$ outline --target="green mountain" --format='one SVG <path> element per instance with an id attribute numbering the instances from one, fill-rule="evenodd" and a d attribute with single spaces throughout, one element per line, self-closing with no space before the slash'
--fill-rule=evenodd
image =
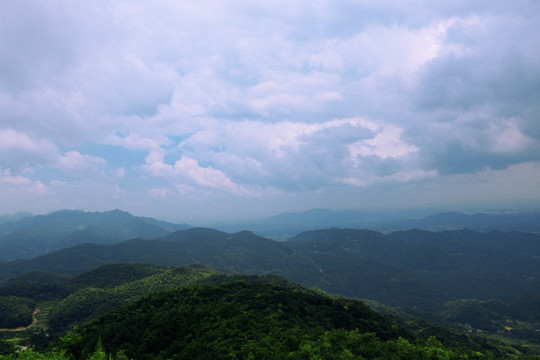
<path id="1" fill-rule="evenodd" d="M 540 290 L 535 293 L 504 301 L 493 299 L 487 300 L 465 299 L 455 300 L 446 303 L 437 311 L 432 314 L 432 319 L 442 324 L 448 325 L 462 330 L 480 332 L 501 336 L 518 340 L 523 340 L 531 343 L 540 344 Z"/>
<path id="2" fill-rule="evenodd" d="M 72 282 L 79 289 L 68 296 L 53 307 L 49 315 L 49 326 L 56 330 L 65 330 L 75 323 L 82 323 L 92 318 L 130 302 L 144 295 L 161 290 L 182 287 L 202 281 L 218 272 L 201 266 L 194 266 L 175 268 L 166 268 L 143 264 L 116 264 L 107 265 L 74 278 Z"/>
<path id="3" fill-rule="evenodd" d="M 328 229 L 303 233 L 290 240 L 292 247 L 298 252 L 310 252 L 320 257 L 335 256 L 337 263 L 339 256 L 367 259 L 381 265 L 390 266 L 437 290 L 436 296 L 447 299 L 468 298 L 486 299 L 495 298 L 507 299 L 540 288 L 540 264 L 537 259 L 540 254 L 540 234 L 491 232 L 485 233 L 465 231 L 432 232 L 416 230 L 397 232 L 386 235 L 366 230 Z M 381 297 L 365 296 L 392 305 L 408 306 L 413 304 L 383 301 Z"/>
<path id="4" fill-rule="evenodd" d="M 125 359 L 211 358 L 302 359 L 310 358 L 327 359 L 399 358 L 404 359 L 449 359 L 534 358 L 535 352 L 529 348 L 512 346 L 466 335 L 418 320 L 403 320 L 380 315 L 358 301 L 328 296 L 317 290 L 307 289 L 277 276 L 269 275 L 226 275 L 200 265 L 181 267 L 166 267 L 147 264 L 109 264 L 71 278 L 68 282 L 57 283 L 53 276 L 34 276 L 43 283 L 29 281 L 31 276 L 19 277 L 0 287 L 0 292 L 23 284 L 28 291 L 20 297 L 0 297 L 0 321 L 13 327 L 27 325 L 30 321 L 34 307 L 45 308 L 46 315 L 39 320 L 48 332 L 28 330 L 15 336 L 27 346 L 32 346 L 46 353 L 55 343 L 57 347 L 50 355 L 41 355 L 31 351 L 15 354 L 8 359 L 67 359 L 73 356 L 78 359 L 101 359 L 113 354 L 110 358 Z M 62 297 L 43 299 L 43 295 L 31 289 L 46 285 L 62 287 L 67 293 Z M 74 324 L 78 324 L 74 331 L 62 332 Z M 12 352 L 14 347 L 7 347 L 7 352 Z M 48 279 L 54 284 L 45 284 Z"/>
<path id="5" fill-rule="evenodd" d="M 318 287 L 329 292 L 349 297 L 373 299 L 388 305 L 430 310 L 452 300 L 467 298 L 486 300 L 493 298 L 504 300 L 529 293 L 540 287 L 540 265 L 536 258 L 540 255 L 540 235 L 520 233 L 481 233 L 466 231 L 440 232 L 415 231 L 399 232 L 386 235 L 371 231 L 348 229 L 329 229 L 303 233 L 287 242 L 273 241 L 245 231 L 233 235 L 210 229 L 196 228 L 176 232 L 158 240 L 137 239 L 109 245 L 85 244 L 32 259 L 0 264 L 0 280 L 37 270 L 45 270 L 61 274 L 78 274 L 108 263 L 129 262 L 143 262 L 166 266 L 179 266 L 198 263 L 226 272 L 236 272 L 260 274 L 276 274 L 308 287 Z"/>
<path id="6" fill-rule="evenodd" d="M 15 328 L 29 324 L 32 320 L 32 315 L 36 302 L 30 299 L 13 296 L 0 296 L 0 329 L 7 328 Z"/>
<path id="7" fill-rule="evenodd" d="M 0 279 L 8 280 L 0 290 L 0 296 L 14 296 L 42 301 L 60 301 L 56 310 L 51 308 L 51 324 L 60 329 L 75 321 L 81 322 L 130 301 L 146 293 L 137 291 L 152 278 L 152 291 L 186 285 L 183 276 L 166 267 L 201 264 L 226 273 L 273 274 L 310 288 L 318 288 L 330 293 L 351 298 L 369 299 L 397 308 L 394 313 L 407 314 L 466 331 L 479 332 L 539 345 L 540 341 L 537 336 L 540 322 L 538 290 L 540 286 L 540 235 L 527 233 L 455 231 L 433 232 L 414 230 L 383 234 L 375 231 L 348 229 L 330 229 L 305 232 L 286 242 L 270 240 L 246 231 L 231 234 L 211 229 L 195 228 L 176 232 L 155 240 L 135 239 L 113 244 L 84 244 L 32 259 L 0 263 Z M 148 263 L 153 265 L 135 266 L 128 264 L 98 267 L 114 263 Z M 50 272 L 72 276 L 89 272 L 72 278 L 52 276 Z M 95 310 L 89 303 L 101 304 Z"/>
<path id="8" fill-rule="evenodd" d="M 104 315 L 80 327 L 69 337 L 74 354 L 88 354 L 93 352 L 97 343 L 106 353 L 121 354 L 134 359 L 338 359 L 390 358 L 409 359 L 454 359 L 470 357 L 482 358 L 483 354 L 510 355 L 491 345 L 475 341 L 467 337 L 458 341 L 449 341 L 451 332 L 442 330 L 443 340 L 451 343 L 445 346 L 434 337 L 425 339 L 379 315 L 358 301 L 335 299 L 308 291 L 281 286 L 242 281 L 236 281 L 215 285 L 203 284 L 151 294 L 135 302 Z"/>
<path id="9" fill-rule="evenodd" d="M 0 261 L 7 261 L 22 258 L 30 258 L 86 242 L 101 243 L 112 243 L 134 238 L 155 238 L 162 237 L 176 230 L 188 228 L 188 225 L 176 225 L 149 218 L 133 216 L 126 212 L 115 210 L 101 213 L 63 210 L 44 215 L 19 218 L 19 220 L 0 223 Z"/>

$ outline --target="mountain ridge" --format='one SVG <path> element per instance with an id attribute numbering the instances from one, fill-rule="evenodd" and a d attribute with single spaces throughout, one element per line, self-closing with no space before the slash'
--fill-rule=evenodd
<path id="1" fill-rule="evenodd" d="M 349 297 L 369 298 L 396 306 L 429 308 L 430 304 L 466 297 L 485 299 L 491 297 L 504 299 L 509 294 L 523 294 L 530 288 L 540 287 L 540 268 L 537 258 L 540 254 L 540 235 L 523 233 L 482 233 L 470 231 L 433 232 L 417 230 L 387 234 L 363 230 L 334 228 L 303 233 L 287 242 L 271 240 L 246 231 L 230 234 L 209 228 L 194 228 L 175 232 L 159 239 L 133 239 L 114 244 L 83 244 L 32 259 L 0 263 L 0 279 L 5 280 L 31 271 L 44 270 L 64 274 L 77 274 L 108 263 L 123 262 L 144 262 L 165 266 L 179 266 L 197 263 L 230 273 L 236 272 L 279 275 L 308 287 L 318 287 L 327 291 Z"/>
<path id="2" fill-rule="evenodd" d="M 213 226 L 216 228 L 228 232 L 234 232 L 244 229 L 249 229 L 263 236 L 279 240 L 286 240 L 302 232 L 307 231 L 334 227 L 341 228 L 368 229 L 384 232 L 392 232 L 401 230 L 418 229 L 433 231 L 455 230 L 466 229 L 483 232 L 495 230 L 506 231 L 516 231 L 540 233 L 540 211 L 497 214 L 482 213 L 470 214 L 455 212 L 442 212 L 429 215 L 420 215 L 416 213 L 398 213 L 394 214 L 376 213 L 365 211 L 346 210 L 338 211 L 317 208 L 301 212 L 292 212 L 279 214 L 275 216 L 244 223 Z"/>
<path id="3" fill-rule="evenodd" d="M 30 217 L 24 217 L 16 221 L 5 222 L 0 224 L 0 261 L 14 260 L 18 258 L 31 258 L 85 242 L 104 243 L 112 243 L 137 237 L 152 238 L 162 237 L 174 231 L 191 227 L 185 223 L 178 225 L 157 220 L 150 218 L 134 216 L 127 212 L 116 209 L 104 212 L 86 212 L 79 210 L 60 210 L 44 215 L 38 215 Z"/>

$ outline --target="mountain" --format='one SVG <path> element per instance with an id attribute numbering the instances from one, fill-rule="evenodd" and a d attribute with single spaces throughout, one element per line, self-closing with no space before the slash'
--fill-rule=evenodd
<path id="1" fill-rule="evenodd" d="M 17 221 L 11 221 L 0 224 L 0 261 L 7 261 L 22 258 L 30 258 L 86 242 L 101 243 L 112 243 L 133 238 L 155 238 L 162 237 L 176 230 L 188 228 L 187 224 L 177 225 L 143 217 L 136 217 L 126 212 L 116 210 L 105 212 L 90 212 L 63 210 L 48 214 L 22 218 Z"/>
<path id="2" fill-rule="evenodd" d="M 319 359 L 390 358 L 417 359 L 452 359 L 478 357 L 488 352 L 500 358 L 505 357 L 511 353 L 501 353 L 498 347 L 467 337 L 463 337 L 441 328 L 436 333 L 444 344 L 435 338 L 422 337 L 418 328 L 430 332 L 429 327 L 417 327 L 415 332 L 399 326 L 357 301 L 332 298 L 303 289 L 243 280 L 216 284 L 200 284 L 151 294 L 123 307 L 108 313 L 82 326 L 69 335 L 69 339 L 75 339 L 76 343 L 70 343 L 75 353 L 91 353 L 96 347 L 106 353 L 121 354 L 134 359 L 191 359 L 195 358 L 222 359 L 300 359 L 315 358 Z"/>
<path id="3" fill-rule="evenodd" d="M 286 240 L 304 231 L 334 227 L 348 227 L 352 228 L 365 227 L 365 225 L 380 218 L 382 215 L 372 213 L 363 211 L 335 211 L 321 208 L 317 208 L 302 212 L 292 212 L 284 213 L 271 217 L 254 221 L 239 224 L 219 225 L 214 227 L 218 229 L 229 232 L 234 232 L 247 229 L 261 235 L 279 240 Z"/>
<path id="4" fill-rule="evenodd" d="M 412 227 L 436 231 L 447 230 L 469 229 L 482 232 L 495 230 L 504 231 L 514 231 L 540 233 L 540 212 L 530 213 L 491 214 L 484 214 L 480 213 L 471 215 L 452 212 L 448 213 L 441 213 L 425 217 L 411 223 Z"/>
<path id="5" fill-rule="evenodd" d="M 288 259 L 288 254 L 293 253 L 285 244 L 258 236 L 249 232 L 242 232 L 235 234 L 229 234 L 212 229 L 200 228 L 194 228 L 175 232 L 158 240 L 134 239 L 115 244 L 83 244 L 29 260 L 18 260 L 6 263 L 0 263 L 0 280 L 20 275 L 24 273 L 39 270 L 45 270 L 61 274 L 78 274 L 95 268 L 101 265 L 120 262 L 146 262 L 158 265 L 171 266 L 178 266 L 199 263 L 229 272 L 239 271 L 252 272 L 258 272 L 272 269 L 273 262 L 282 259 Z"/>
<path id="6" fill-rule="evenodd" d="M 6 223 L 7 222 L 11 222 L 18 221 L 26 217 L 30 217 L 34 216 L 33 214 L 26 212 L 19 212 L 12 215 L 0 215 L 0 224 Z"/>
<path id="7" fill-rule="evenodd" d="M 514 339 L 523 340 L 538 344 L 540 343 L 540 334 L 537 332 L 540 327 L 540 290 L 535 293 L 522 296 L 506 301 L 495 299 L 486 300 L 466 299 L 455 300 L 445 304 L 437 311 L 432 314 L 434 320 L 466 331 L 474 330 L 492 334 L 503 334 Z"/>
<path id="8" fill-rule="evenodd" d="M 453 212 L 442 213 L 426 216 L 421 216 L 416 212 L 388 214 L 359 211 L 335 211 L 327 209 L 313 209 L 303 212 L 284 213 L 273 217 L 238 224 L 218 225 L 213 227 L 228 232 L 235 232 L 246 229 L 261 235 L 278 240 L 286 240 L 302 232 L 306 231 L 336 227 L 341 228 L 368 229 L 385 232 L 390 232 L 403 230 L 418 229 L 433 231 L 454 230 L 466 229 L 485 232 L 496 230 L 503 231 L 514 231 L 540 233 L 540 212 L 497 214 L 475 214 L 471 215 Z"/>
<path id="9" fill-rule="evenodd" d="M 57 299 L 43 299 L 31 287 L 45 284 L 31 281 L 29 277 L 19 278 L 0 288 L 0 293 L 17 285 L 24 285 L 28 293 L 1 298 L 0 324 L 9 324 L 13 327 L 29 323 L 36 306 L 45 310 L 39 321 L 44 331 L 29 330 L 13 334 L 9 344 L 19 341 L 36 349 L 15 353 L 5 359 L 66 359 L 71 358 L 106 359 L 177 359 L 210 358 L 220 359 L 241 358 L 273 359 L 395 358 L 420 359 L 506 358 L 522 358 L 528 354 L 534 356 L 534 350 L 495 342 L 467 335 L 417 320 L 404 320 L 380 315 L 358 301 L 326 295 L 317 290 L 308 289 L 277 276 L 261 275 L 223 274 L 202 266 L 168 267 L 137 263 L 133 264 L 110 264 L 71 278 L 67 283 L 59 284 L 69 293 Z M 53 276 L 39 276 L 37 280 L 57 282 Z M 51 351 L 52 344 L 57 344 L 49 355 L 40 355 L 34 350 Z M 14 346 L 0 347 L 0 351 L 15 352 Z M 78 326 L 65 333 L 75 322 Z"/>
<path id="10" fill-rule="evenodd" d="M 498 298 L 503 299 L 525 293 L 540 287 L 540 264 L 538 260 L 540 253 L 540 235 L 514 232 L 508 233 L 499 232 L 483 233 L 464 230 L 460 231 L 432 232 L 419 230 L 401 231 L 385 235 L 371 231 L 344 229 L 329 229 L 303 233 L 290 240 L 296 250 L 305 253 L 309 251 L 320 256 L 321 261 L 330 255 L 336 257 L 336 264 L 340 257 L 352 257 L 358 259 L 367 259 L 375 263 L 391 267 L 436 290 L 432 295 L 422 294 L 425 299 L 475 298 L 480 299 Z M 384 300 L 388 304 L 395 305 L 399 302 Z M 385 298 L 380 295 L 366 298 L 381 299 Z M 401 300 L 400 306 L 410 305 Z M 397 283 L 404 281 L 396 278 Z"/>
<path id="11" fill-rule="evenodd" d="M 440 325 L 429 325 L 418 320 L 395 320 L 412 335 L 423 335 L 424 342 L 433 334 L 446 345 L 472 341 L 462 333 L 450 333 L 440 326 L 449 326 L 467 332 L 475 332 L 523 342 L 532 348 L 540 346 L 537 330 L 540 323 L 540 298 L 537 293 L 540 288 L 540 234 L 501 231 L 479 232 L 468 230 L 434 232 L 421 230 L 399 231 L 387 234 L 369 230 L 333 228 L 303 232 L 285 242 L 268 239 L 247 231 L 230 233 L 204 227 L 177 231 L 155 239 L 133 239 L 111 244 L 81 244 L 31 259 L 0 263 L 0 296 L 6 321 L 28 321 L 34 303 L 45 307 L 51 331 L 62 331 L 75 322 L 80 325 L 88 320 L 96 321 L 91 330 L 72 335 L 85 340 L 79 345 L 89 351 L 96 345 L 97 334 L 110 334 L 112 344 L 102 337 L 103 344 L 110 353 L 121 350 L 130 351 L 138 344 L 115 337 L 122 333 L 110 319 L 121 322 L 124 315 L 135 325 L 138 320 L 128 313 L 118 313 L 109 319 L 110 311 L 122 311 L 141 296 L 153 297 L 152 292 L 170 289 L 194 289 L 195 297 L 208 290 L 199 286 L 212 284 L 218 288 L 228 282 L 238 280 L 249 283 L 263 283 L 268 287 L 278 286 L 302 293 L 317 294 L 321 291 L 350 298 L 372 299 L 371 303 L 388 313 L 422 318 Z M 320 350 L 321 344 L 336 341 L 335 351 L 349 343 L 344 338 L 368 341 L 346 328 L 337 327 L 324 330 L 323 334 L 297 340 L 298 347 L 287 349 L 292 352 L 315 347 Z M 219 320 L 239 309 L 223 307 L 207 298 L 197 298 L 218 310 Z M 202 323 L 195 322 L 190 336 L 198 340 L 201 329 L 210 330 L 209 325 L 204 318 Z M 170 298 L 150 302 L 159 308 L 170 302 L 175 309 L 186 304 Z M 143 313 L 148 310 L 155 320 L 178 316 L 173 313 L 154 313 L 144 304 L 141 309 Z M 143 339 L 135 338 L 140 345 L 151 347 L 157 339 L 144 332 Z M 245 321 L 232 316 L 219 331 L 232 328 Z M 201 343 L 215 342 L 222 349 L 224 339 L 216 334 L 215 338 L 202 337 Z M 376 348 L 381 349 L 389 341 L 395 348 L 393 337 L 385 340 L 379 337 Z M 271 337 L 266 340 L 274 343 L 289 342 L 294 338 Z M 175 326 L 160 323 L 168 331 L 177 335 Z M 313 290 L 295 288 L 286 281 L 292 281 Z M 476 351 L 485 351 L 484 345 L 473 341 Z M 243 340 L 253 349 L 264 345 Z M 241 326 L 237 334 L 253 331 Z M 258 290 L 243 295 L 257 297 Z M 253 313 L 262 322 L 270 319 Z M 270 312 L 279 314 L 279 310 L 269 306 Z M 288 298 L 288 289 L 279 295 Z M 180 317 L 188 316 L 180 307 Z M 164 354 L 172 350 L 164 344 Z M 497 344 L 491 351 L 502 351 Z M 233 345 L 234 352 L 244 353 Z"/>
<path id="12" fill-rule="evenodd" d="M 200 266 L 195 266 L 168 268 L 158 267 L 146 264 L 115 264 L 102 267 L 74 278 L 72 284 L 78 289 L 58 303 L 50 310 L 48 324 L 54 330 L 67 330 L 71 325 L 84 322 L 130 302 L 144 295 L 161 290 L 182 287 L 197 283 L 218 273 L 214 270 Z M 115 281 L 110 281 L 111 276 Z"/>
<path id="13" fill-rule="evenodd" d="M 305 232 L 286 242 L 271 240 L 246 231 L 230 234 L 204 227 L 178 231 L 156 240 L 134 239 L 115 244 L 84 244 L 28 260 L 20 260 L 0 264 L 0 279 L 6 279 L 37 270 L 44 270 L 61 274 L 78 274 L 106 264 L 121 262 L 145 262 L 163 266 L 179 266 L 197 263 L 229 273 L 275 274 L 308 287 L 317 287 L 329 292 L 349 297 L 373 299 L 389 305 L 429 310 L 456 299 L 471 298 L 486 300 L 493 298 L 504 300 L 529 293 L 540 287 L 540 234 L 517 233 L 458 231 L 432 232 L 417 230 L 384 234 L 372 231 L 351 229 L 330 229 Z"/>

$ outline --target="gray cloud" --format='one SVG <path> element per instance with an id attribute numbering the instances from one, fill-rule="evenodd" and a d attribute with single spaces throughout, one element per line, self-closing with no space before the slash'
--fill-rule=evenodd
<path id="1" fill-rule="evenodd" d="M 538 114 L 540 99 L 540 66 L 538 62 L 540 38 L 534 30 L 539 22 L 535 19 L 528 19 L 525 13 L 522 17 L 473 17 L 457 21 L 448 29 L 443 48 L 443 54 L 425 64 L 419 71 L 418 84 L 413 93 L 414 109 L 422 120 L 409 129 L 409 134 L 423 130 L 423 136 L 416 136 L 414 143 L 422 148 L 424 156 L 429 159 L 428 164 L 444 174 L 466 172 L 474 172 L 486 167 L 502 170 L 512 164 L 540 159 L 538 155 Z"/>

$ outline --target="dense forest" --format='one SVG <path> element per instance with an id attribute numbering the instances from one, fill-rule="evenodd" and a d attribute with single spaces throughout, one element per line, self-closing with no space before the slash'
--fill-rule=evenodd
<path id="1" fill-rule="evenodd" d="M 3 246 L 16 246 L 19 234 L 21 250 L 28 244 L 36 244 L 32 251 L 50 252 L 42 256 L 0 263 L 0 354 L 6 358 L 175 358 L 190 358 L 187 349 L 198 357 L 229 358 L 344 358 L 430 358 L 439 359 L 502 358 L 538 358 L 540 354 L 540 234 L 496 231 L 478 232 L 467 230 L 434 232 L 418 230 L 383 233 L 367 230 L 333 228 L 303 232 L 286 241 L 275 241 L 247 231 L 229 233 L 207 228 L 194 228 L 177 231 L 174 225 L 146 218 L 137 218 L 119 210 L 107 213 L 59 212 L 43 217 L 32 217 L 1 224 Z M 137 336 L 131 337 L 123 330 L 139 323 Z M 134 234 L 141 234 L 151 238 L 121 239 Z M 51 251 L 70 244 L 79 245 Z M 99 242 L 79 244 L 85 240 Z"/>
<path id="2" fill-rule="evenodd" d="M 0 328 L 14 328 L 32 323 L 32 314 L 35 307 L 35 301 L 27 298 L 22 298 L 14 296 L 0 296 Z"/>
<path id="3" fill-rule="evenodd" d="M 210 358 L 217 359 L 365 359 L 455 359 L 540 358 L 540 353 L 531 348 L 488 340 L 411 318 L 407 320 L 377 313 L 359 301 L 328 295 L 317 289 L 308 289 L 274 275 L 227 275 L 200 265 L 181 267 L 166 267 L 147 264 L 110 264 L 68 279 L 38 272 L 22 276 L 20 283 L 14 278 L 0 289 L 18 289 L 18 294 L 32 305 L 20 313 L 32 317 L 33 305 L 43 310 L 39 325 L 16 334 L 20 346 L 31 346 L 31 350 L 14 353 L 13 333 L 1 332 L 5 340 L 0 342 L 1 359 L 69 359 L 170 359 Z M 51 291 L 44 298 L 37 290 L 45 285 L 54 286 L 57 292 Z M 29 321 L 25 319 L 16 325 L 28 325 Z"/>

